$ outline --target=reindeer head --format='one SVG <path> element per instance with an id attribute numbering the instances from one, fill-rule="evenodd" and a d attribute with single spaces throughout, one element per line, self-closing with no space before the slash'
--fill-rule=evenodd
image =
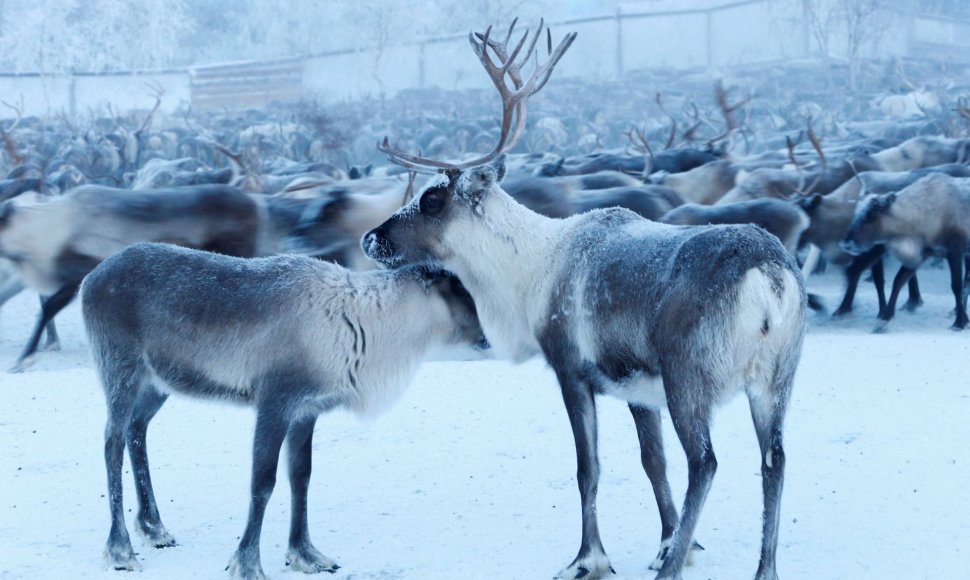
<path id="1" fill-rule="evenodd" d="M 399 210 L 380 226 L 365 234 L 361 242 L 365 255 L 387 267 L 393 267 L 413 263 L 445 263 L 451 256 L 451 250 L 469 232 L 480 227 L 480 223 L 489 212 L 488 205 L 510 199 L 498 185 L 505 173 L 504 159 L 500 158 L 491 164 L 465 170 L 449 169 L 432 177 L 410 203 Z"/>
<path id="2" fill-rule="evenodd" d="M 878 243 L 884 241 L 884 227 L 883 220 L 887 218 L 896 199 L 896 193 L 879 194 L 869 194 L 859 202 L 845 238 L 840 244 L 841 248 L 849 254 L 858 255 L 870 249 Z"/>
<path id="3" fill-rule="evenodd" d="M 492 151 L 474 159 L 457 162 L 448 162 L 412 155 L 391 147 L 386 137 L 377 147 L 393 162 L 416 172 L 439 171 L 411 201 L 380 226 L 364 235 L 361 244 L 366 255 L 388 267 L 409 263 L 446 263 L 451 255 L 450 249 L 461 243 L 461 234 L 490 214 L 489 205 L 499 206 L 512 200 L 497 185 L 505 173 L 503 153 L 515 146 L 525 129 L 528 99 L 546 84 L 555 66 L 574 40 L 577 33 L 567 34 L 557 47 L 553 49 L 551 34 L 546 27 L 548 59 L 540 64 L 537 59 L 533 65 L 536 45 L 543 34 L 544 24 L 542 20 L 533 36 L 527 30 L 514 46 L 510 47 L 515 25 L 514 20 L 502 43 L 491 37 L 491 26 L 482 34 L 469 34 L 469 41 L 475 53 L 492 81 L 502 100 L 502 115 L 500 136 Z M 522 72 L 528 66 L 534 66 L 528 79 L 524 79 Z"/>
<path id="4" fill-rule="evenodd" d="M 427 292 L 435 294 L 442 299 L 448 310 L 447 320 L 451 322 L 447 335 L 442 337 L 446 345 L 461 346 L 470 346 L 478 350 L 488 350 L 490 346 L 481 326 L 475 303 L 470 294 L 458 278 L 449 272 L 434 267 L 418 266 L 413 271 L 421 282 Z"/>

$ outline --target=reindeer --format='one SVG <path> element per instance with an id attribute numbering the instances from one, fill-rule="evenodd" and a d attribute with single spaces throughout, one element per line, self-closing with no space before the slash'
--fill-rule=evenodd
<path id="1" fill-rule="evenodd" d="M 805 330 L 806 297 L 796 262 L 776 238 L 754 225 L 678 227 L 652 222 L 624 209 L 595 210 L 565 219 L 544 218 L 515 202 L 499 185 L 505 171 L 501 162 L 485 166 L 514 143 L 524 127 L 527 99 L 542 86 L 575 36 L 570 33 L 525 82 L 519 71 L 532 52 L 516 63 L 519 47 L 508 53 L 511 28 L 504 44 L 491 39 L 490 30 L 469 40 L 502 98 L 502 132 L 492 153 L 457 164 L 419 157 L 389 147 L 386 138 L 381 148 L 391 161 L 416 169 L 443 169 L 413 200 L 361 240 L 367 255 L 386 266 L 426 263 L 445 265 L 457 274 L 474 298 L 486 336 L 498 354 L 519 363 L 541 353 L 556 373 L 575 439 L 582 513 L 582 542 L 576 558 L 559 573 L 559 578 L 602 578 L 612 570 L 598 533 L 596 502 L 599 475 L 595 394 L 610 394 L 628 401 L 641 443 L 641 460 L 654 489 L 662 523 L 658 578 L 679 578 L 717 465 L 710 437 L 710 423 L 716 404 L 744 389 L 748 396 L 761 450 L 764 497 L 763 539 L 757 579 L 774 579 L 785 455 L 781 433 Z M 681 517 L 677 515 L 667 479 L 660 427 L 660 409 L 667 406 L 689 461 L 689 484 Z"/>
<path id="2" fill-rule="evenodd" d="M 245 260 L 163 244 L 136 244 L 108 258 L 85 278 L 81 291 L 84 322 L 108 406 L 105 447 L 111 527 L 105 551 L 108 566 L 120 570 L 140 569 L 124 520 L 122 469 L 124 450 L 128 447 L 139 503 L 135 526 L 157 548 L 177 545 L 160 518 L 150 478 L 145 438 L 148 424 L 172 392 L 246 405 L 256 409 L 250 508 L 246 528 L 227 569 L 245 579 L 265 579 L 260 560 L 260 532 L 266 506 L 274 487 L 280 450 L 285 440 L 289 451 L 289 475 L 292 493 L 292 520 L 286 562 L 292 569 L 308 573 L 333 572 L 340 567 L 311 544 L 307 521 L 307 494 L 311 469 L 312 435 L 317 415 L 342 407 L 366 416 L 386 408 L 410 382 L 419 364 L 434 348 L 460 345 L 487 348 L 472 300 L 454 276 L 422 267 L 357 274 L 330 263 L 298 256 L 283 256 Z"/>
<path id="3" fill-rule="evenodd" d="M 139 191 L 131 191 L 88 185 L 45 203 L 16 205 L 10 202 L 0 205 L 0 256 L 14 261 L 25 284 L 46 296 L 37 323 L 25 348 L 12 369 L 19 373 L 29 365 L 36 350 L 44 327 L 73 300 L 81 280 L 105 258 L 131 244 L 144 241 L 160 241 L 242 257 L 261 256 L 279 253 L 289 232 L 309 203 L 247 194 L 233 187 L 218 185 Z"/>
<path id="4" fill-rule="evenodd" d="M 893 318 L 899 293 L 927 257 L 936 254 L 945 255 L 951 272 L 951 287 L 956 301 L 956 316 L 952 330 L 964 330 L 970 321 L 967 314 L 964 292 L 965 259 L 970 239 L 970 179 L 951 177 L 942 173 L 929 175 L 896 193 L 870 194 L 859 203 L 842 244 L 843 250 L 856 256 L 879 244 L 886 244 L 889 253 L 903 264 L 894 280 L 890 297 L 886 307 L 880 314 L 875 332 L 884 332 Z"/>
<path id="5" fill-rule="evenodd" d="M 794 255 L 798 248 L 802 233 L 809 227 L 810 221 L 805 212 L 790 202 L 770 198 L 766 198 L 721 205 L 708 206 L 697 204 L 686 204 L 673 209 L 661 217 L 658 221 L 675 225 L 744 224 L 748 223 L 758 225 L 779 239 L 787 250 Z"/>
<path id="6" fill-rule="evenodd" d="M 872 158 L 880 164 L 880 168 L 885 171 L 906 171 L 950 163 L 966 163 L 970 158 L 970 139 L 959 139 L 930 136 L 918 136 L 910 139 L 894 147 L 888 148 L 873 154 Z"/>
<path id="7" fill-rule="evenodd" d="M 811 219 L 811 224 L 803 235 L 802 242 L 817 246 L 828 262 L 845 267 L 847 282 L 846 290 L 841 304 L 833 314 L 836 318 L 848 315 L 852 312 L 855 293 L 863 272 L 870 268 L 877 293 L 880 314 L 887 306 L 884 290 L 885 276 L 883 258 L 885 254 L 885 245 L 879 244 L 856 256 L 846 255 L 840 244 L 845 237 L 860 200 L 870 194 L 897 192 L 932 173 L 943 173 L 958 177 L 970 177 L 970 168 L 963 165 L 948 164 L 905 172 L 891 172 L 869 171 L 859 173 L 830 194 L 824 195 L 815 193 L 797 200 L 799 204 Z M 911 312 L 922 304 L 916 275 L 908 281 L 909 298 L 903 308 Z"/>

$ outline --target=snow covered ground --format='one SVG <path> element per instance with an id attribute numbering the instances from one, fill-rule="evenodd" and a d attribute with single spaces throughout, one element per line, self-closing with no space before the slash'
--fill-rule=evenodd
<path id="1" fill-rule="evenodd" d="M 551 371 L 537 360 L 518 367 L 489 362 L 427 364 L 403 399 L 381 418 L 365 422 L 341 411 L 321 418 L 317 425 L 310 497 L 311 532 L 317 547 L 344 566 L 334 578 L 358 579 L 395 578 L 549 578 L 573 558 L 581 536 L 572 436 Z M 969 334 L 949 332 L 951 300 L 945 271 L 935 269 L 922 277 L 927 303 L 917 314 L 901 313 L 887 335 L 872 335 L 875 296 L 867 285 L 859 292 L 856 316 L 840 322 L 815 318 L 805 346 L 786 429 L 788 465 L 779 552 L 779 573 L 786 579 L 873 579 L 966 578 L 970 567 L 970 451 Z M 222 579 L 247 517 L 252 412 L 188 399 L 171 399 L 149 429 L 150 457 L 162 518 L 180 546 L 159 551 L 136 543 L 143 573 L 104 572 L 100 558 L 109 527 L 102 450 L 104 400 L 88 357 L 77 305 L 59 317 L 64 351 L 46 354 L 23 375 L 0 374 L 0 578 Z M 720 466 L 696 535 L 705 548 L 684 579 L 751 579 L 758 563 L 761 504 L 759 460 L 746 402 L 740 397 L 722 408 L 712 434 Z M 600 399 L 602 480 L 598 505 L 604 545 L 620 578 L 653 578 L 646 568 L 658 545 L 660 525 L 650 487 L 640 467 L 635 430 L 625 406 L 616 400 Z M 262 564 L 271 578 L 297 578 L 283 564 L 289 517 L 289 489 L 282 471 L 263 527 Z M 24 292 L 0 314 L 0 366 L 9 368 L 26 337 L 36 309 L 36 297 Z M 668 420 L 665 424 L 671 483 L 680 498 L 686 486 L 686 464 Z M 841 278 L 831 273 L 809 283 L 834 307 L 841 289 Z M 126 466 L 126 509 L 135 510 L 132 482 Z"/>

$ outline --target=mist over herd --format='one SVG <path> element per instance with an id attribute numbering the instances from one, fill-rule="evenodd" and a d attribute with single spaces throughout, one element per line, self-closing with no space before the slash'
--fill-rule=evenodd
<path id="1" fill-rule="evenodd" d="M 713 577 L 697 532 L 705 504 L 725 501 L 712 490 L 719 463 L 742 447 L 756 447 L 761 481 L 760 549 L 748 542 L 757 580 L 785 577 L 786 526 L 783 497 L 787 469 L 808 469 L 785 442 L 786 418 L 801 389 L 816 332 L 847 332 L 846 344 L 877 350 L 872 333 L 893 335 L 898 310 L 962 337 L 970 321 L 970 61 L 947 54 L 866 55 L 851 50 L 846 54 L 718 67 L 634 69 L 610 77 L 561 75 L 563 62 L 592 48 L 568 26 L 509 18 L 469 32 L 464 58 L 480 64 L 489 89 L 423 87 L 346 100 L 296 98 L 251 107 L 195 108 L 147 77 L 140 88 L 146 107 L 122 111 L 111 106 L 41 114 L 0 82 L 0 303 L 8 312 L 28 294 L 40 312 L 32 329 L 3 322 L 4 339 L 26 339 L 7 376 L 40 374 L 62 354 L 57 322 L 75 327 L 69 307 L 78 298 L 90 374 L 106 395 L 106 430 L 84 435 L 103 450 L 110 518 L 103 566 L 115 574 L 152 567 L 151 551 L 135 549 L 126 518 L 149 548 L 182 549 L 162 520 L 148 461 L 147 427 L 172 394 L 254 409 L 248 516 L 226 570 L 233 578 L 266 579 L 260 541 L 280 468 L 286 470 L 291 494 L 286 566 L 301 573 L 369 574 L 343 568 L 309 539 L 315 513 L 308 509 L 317 417 L 340 409 L 373 418 L 402 396 L 425 362 L 443 366 L 453 389 L 489 382 L 481 361 L 544 361 L 561 392 L 576 456 L 581 545 L 555 578 Z M 659 541 L 623 538 L 643 552 L 639 570 L 616 570 L 603 544 L 597 502 L 601 477 L 598 402 L 606 395 L 628 407 L 661 530 Z M 265 31 L 239 15 L 188 14 L 193 2 L 179 1 L 169 13 L 149 2 L 154 38 L 186 38 L 205 19 L 250 32 L 257 53 L 288 47 L 268 14 Z M 714 418 L 739 393 L 745 394 L 755 437 L 715 456 Z M 662 432 L 665 415 L 686 457 L 686 487 L 670 484 Z M 0 8 L 0 48 L 37 26 L 23 6 Z M 879 11 L 813 0 L 800 3 L 808 30 L 824 30 L 823 8 L 871 19 Z M 79 17 L 69 26 L 93 28 L 104 2 L 79 0 L 63 8 Z M 376 3 L 340 4 L 329 17 L 340 22 L 377 15 Z M 892 10 L 951 10 L 950 21 L 967 16 L 945 3 L 901 4 Z M 923 305 L 942 296 L 953 306 L 951 321 Z M 475 13 L 503 16 L 509 2 L 485 3 Z M 0 561 L 0 577 L 32 577 Z M 951 356 L 947 375 L 959 382 L 961 357 Z M 0 59 L 3 66 L 35 63 L 23 54 Z M 161 27 L 176 11 L 186 19 L 180 27 Z M 411 572 L 374 571 L 375 577 L 412 577 Z M 536 526 L 543 535 L 568 536 L 563 530 Z M 827 417 L 817 416 L 812 430 L 825 433 Z M 757 495 L 754 482 L 731 492 Z M 341 500 L 313 489 L 324 505 Z M 202 561 L 208 577 L 222 561 Z M 529 577 L 509 568 L 495 575 Z M 431 3 L 440 19 L 448 4 Z M 842 297 L 832 303 L 835 277 Z M 102 58 L 105 71 L 121 63 Z"/>

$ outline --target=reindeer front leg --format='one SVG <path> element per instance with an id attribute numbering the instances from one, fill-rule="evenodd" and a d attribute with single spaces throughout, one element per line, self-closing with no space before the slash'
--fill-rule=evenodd
<path id="1" fill-rule="evenodd" d="M 614 572 L 602 545 L 599 533 L 596 509 L 596 497 L 598 488 L 599 468 L 597 449 L 597 422 L 594 395 L 591 385 L 580 377 L 579 373 L 571 370 L 555 368 L 574 436 L 577 456 L 577 477 L 582 509 L 582 540 L 578 554 L 571 564 L 561 571 L 556 577 L 564 580 L 601 578 Z"/>

